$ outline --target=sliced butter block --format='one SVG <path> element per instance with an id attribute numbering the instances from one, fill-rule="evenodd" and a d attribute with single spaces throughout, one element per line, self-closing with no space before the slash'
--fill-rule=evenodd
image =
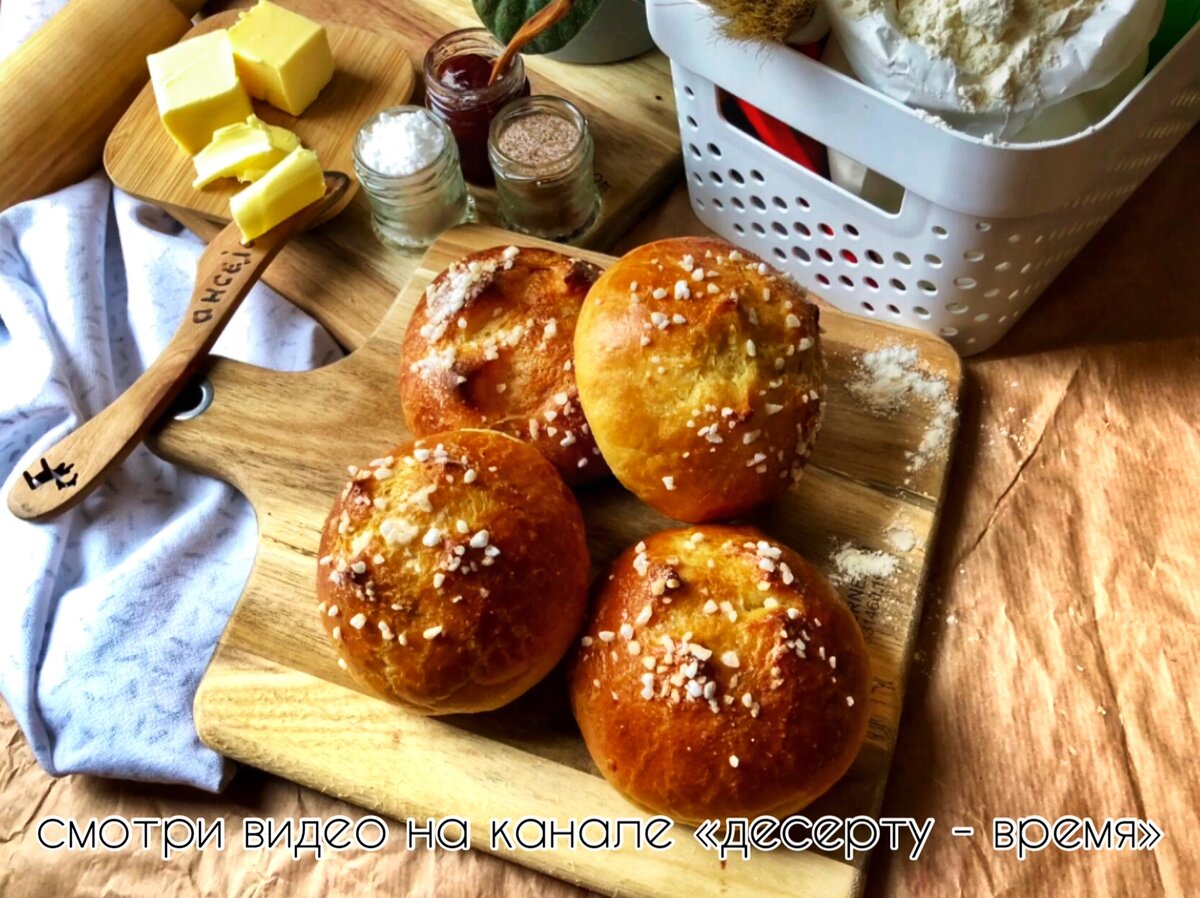
<path id="1" fill-rule="evenodd" d="M 333 76 L 333 60 L 325 29 L 317 23 L 265 0 L 243 14 L 229 30 L 239 75 L 249 93 L 294 116 L 301 115 Z"/>
<path id="2" fill-rule="evenodd" d="M 322 197 L 325 192 L 324 174 L 315 152 L 303 148 L 296 148 L 259 179 L 231 198 L 231 213 L 246 241 L 257 238 L 306 206 Z"/>
<path id="3" fill-rule="evenodd" d="M 147 58 L 148 65 L 159 113 L 165 127 L 180 147 L 190 154 L 195 154 L 209 144 L 215 131 L 221 127 L 243 121 L 252 113 L 249 96 L 239 81 L 229 34 L 224 30 L 217 30 L 182 42 Z"/>
<path id="4" fill-rule="evenodd" d="M 284 155 L 301 146 L 301 142 L 298 136 L 293 132 L 286 128 L 278 126 L 267 124 L 267 129 L 271 137 L 272 144 L 278 149 L 284 151 Z"/>
<path id="5" fill-rule="evenodd" d="M 271 137 L 272 143 L 278 154 L 272 154 L 254 163 L 248 164 L 239 175 L 239 179 L 244 182 L 251 182 L 259 180 L 264 175 L 276 164 L 292 151 L 302 145 L 299 139 L 293 132 L 279 126 L 267 125 Z"/>
<path id="6" fill-rule="evenodd" d="M 192 186 L 199 189 L 221 178 L 232 177 L 244 182 L 255 181 L 293 150 L 300 146 L 300 140 L 288 129 L 270 125 L 251 115 L 243 122 L 221 128 L 214 132 L 212 142 L 192 158 L 198 175 Z"/>

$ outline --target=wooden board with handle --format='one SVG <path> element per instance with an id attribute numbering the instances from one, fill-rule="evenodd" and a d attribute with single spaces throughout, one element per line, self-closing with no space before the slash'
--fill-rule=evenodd
<path id="1" fill-rule="evenodd" d="M 210 408 L 187 421 L 169 420 L 149 441 L 157 454 L 229 481 L 246 495 L 258 514 L 261 542 L 249 581 L 199 689 L 194 707 L 203 741 L 231 757 L 398 818 L 458 815 L 471 820 L 474 847 L 487 849 L 490 820 L 530 816 L 558 819 L 645 817 L 602 780 L 585 751 L 566 704 L 562 678 L 557 672 L 516 703 L 490 714 L 442 719 L 422 718 L 359 691 L 339 667 L 315 609 L 318 532 L 351 464 L 364 464 L 407 437 L 396 385 L 400 345 L 411 310 L 434 275 L 464 254 L 494 245 L 535 244 L 498 231 L 469 226 L 448 233 L 431 249 L 370 340 L 347 358 L 317 371 L 284 374 L 216 358 L 207 374 L 215 395 Z M 904 453 L 919 446 L 934 412 L 918 402 L 884 418 L 864 408 L 847 389 L 865 351 L 893 343 L 917 348 L 922 369 L 947 380 L 950 400 L 957 401 L 962 369 L 954 351 L 938 338 L 825 309 L 821 312 L 828 374 L 826 423 L 806 475 L 782 503 L 756 516 L 755 522 L 830 572 L 832 552 L 843 545 L 895 553 L 886 534 L 901 527 L 915 537 L 892 578 L 859 580 L 845 588 L 870 644 L 874 679 L 868 741 L 848 775 L 808 813 L 871 814 L 878 810 L 895 737 L 926 567 L 950 461 L 943 455 L 915 473 Z M 850 897 L 860 892 L 865 855 L 851 863 L 814 853 L 771 852 L 722 864 L 681 826 L 673 827 L 674 848 L 662 852 L 633 850 L 500 851 L 512 859 L 602 892 L 658 898 L 679 894 Z M 611 481 L 580 490 L 596 568 L 646 534 L 672 525 Z M 580 252 L 603 266 L 612 261 L 599 254 Z"/>
<path id="2" fill-rule="evenodd" d="M 354 190 L 359 184 L 353 176 L 353 144 L 359 125 L 377 111 L 408 102 L 415 90 L 415 77 L 409 56 L 394 35 L 332 23 L 326 28 L 335 65 L 334 77 L 303 115 L 296 118 L 261 101 L 253 101 L 255 114 L 266 122 L 293 130 L 307 148 L 316 151 L 324 169 L 350 173 Z M 230 220 L 229 199 L 245 186 L 230 178 L 223 178 L 199 190 L 192 187 L 196 173 L 191 157 L 174 142 L 160 121 L 152 86 L 142 89 L 110 135 L 104 151 L 105 168 L 113 182 L 127 192 L 177 213 L 193 213 L 222 224 Z M 235 24 L 239 13 L 229 11 L 204 20 L 185 35 L 184 40 Z"/>
<path id="3" fill-rule="evenodd" d="M 655 50 L 627 61 L 603 66 L 563 64 L 543 57 L 525 57 L 534 93 L 562 96 L 577 104 L 589 119 L 596 145 L 595 169 L 602 198 L 602 215 L 580 244 L 592 248 L 607 248 L 629 229 L 650 206 L 676 183 L 683 169 L 668 59 Z M 422 254 L 384 248 L 373 236 L 365 197 L 359 196 L 335 223 L 297 241 L 283 252 L 264 280 L 301 307 L 317 316 L 345 346 L 357 346 L 376 327 L 390 300 L 416 269 Z M 469 0 L 407 0 L 397 3 L 365 0 L 284 0 L 281 4 L 324 23 L 350 23 L 397 41 L 418 68 L 428 47 L 439 37 L 452 30 L 480 26 Z M 153 127 L 161 131 L 151 98 L 142 97 L 114 132 L 105 158 L 116 185 L 166 207 L 187 226 L 209 240 L 220 228 L 215 211 L 196 208 L 189 196 L 140 158 L 138 142 L 130 139 L 132 132 L 153 136 Z M 497 223 L 495 190 L 474 188 L 481 223 Z M 210 3 L 207 8 L 249 5 L 248 1 Z M 364 107 L 360 122 L 345 122 L 351 136 L 368 114 Z M 423 101 L 420 84 L 411 102 Z M 388 298 L 381 304 L 373 299 L 380 294 Z"/>
<path id="4" fill-rule="evenodd" d="M 143 439 L 190 382 L 195 371 L 207 362 L 207 357 L 232 316 L 273 259 L 294 235 L 323 217 L 335 215 L 349 199 L 350 177 L 340 172 L 325 173 L 326 196 L 306 206 L 250 242 L 244 241 L 240 227 L 232 222 L 212 240 L 199 258 L 192 296 L 178 328 L 158 357 L 116 400 L 40 454 L 40 460 L 25 470 L 8 493 L 8 508 L 16 517 L 44 522 L 79 504 L 92 493 Z"/>

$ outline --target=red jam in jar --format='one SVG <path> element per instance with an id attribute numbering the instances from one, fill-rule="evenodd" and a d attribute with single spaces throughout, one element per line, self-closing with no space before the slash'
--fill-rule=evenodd
<path id="1" fill-rule="evenodd" d="M 504 49 L 486 29 L 476 28 L 453 32 L 440 38 L 426 54 L 423 68 L 427 107 L 445 121 L 456 138 L 464 176 L 472 184 L 488 186 L 495 183 L 488 156 L 488 136 L 492 120 L 510 101 L 531 95 L 522 59 L 518 55 L 495 84 L 488 85 L 492 64 Z"/>
<path id="2" fill-rule="evenodd" d="M 493 61 L 477 53 L 469 53 L 451 57 L 443 62 L 437 72 L 437 80 L 451 91 L 462 92 L 478 90 L 487 86 Z"/>

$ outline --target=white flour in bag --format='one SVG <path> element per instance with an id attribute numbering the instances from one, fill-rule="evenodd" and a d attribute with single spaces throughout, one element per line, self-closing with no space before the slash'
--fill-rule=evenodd
<path id="1" fill-rule="evenodd" d="M 903 33 L 927 46 L 936 55 L 950 60 L 972 79 L 960 92 L 960 97 L 975 107 L 987 108 L 996 98 L 1010 103 L 1017 99 L 1023 86 L 1036 82 L 1038 72 L 1054 63 L 1058 42 L 1072 34 L 1091 13 L 1099 0 L 897 0 L 897 17 Z"/>
<path id="2" fill-rule="evenodd" d="M 972 133 L 1009 137 L 1019 132 L 1037 111 L 1072 96 L 1104 86 L 1136 62 L 1160 22 L 1164 0 L 876 0 L 828 0 L 834 29 L 856 74 L 868 84 L 905 103 L 948 117 L 952 125 Z"/>

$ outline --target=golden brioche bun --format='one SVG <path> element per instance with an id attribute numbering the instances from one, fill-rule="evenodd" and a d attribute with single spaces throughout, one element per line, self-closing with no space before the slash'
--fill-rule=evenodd
<path id="1" fill-rule="evenodd" d="M 858 753 L 866 733 L 870 676 L 866 644 L 850 609 L 821 573 L 797 554 L 751 527 L 706 526 L 657 533 L 620 556 L 599 585 L 591 616 L 569 672 L 570 701 L 588 748 L 601 773 L 622 793 L 640 806 L 694 824 L 708 818 L 793 813 L 817 798 L 844 774 Z"/>
<path id="2" fill-rule="evenodd" d="M 586 610 L 589 561 L 581 513 L 573 496 L 549 462 L 529 445 L 490 430 L 441 433 L 401 446 L 362 469 L 352 469 L 352 477 L 333 505 L 320 539 L 317 590 L 323 620 L 343 665 L 368 689 L 425 713 L 441 714 L 490 710 L 512 701 L 546 675 L 562 657 L 579 629 Z"/>
<path id="3" fill-rule="evenodd" d="M 630 252 L 604 273 L 589 292 L 575 330 L 575 368 L 581 403 L 599 448 L 616 477 L 638 497 L 669 517 L 696 522 L 735 517 L 780 496 L 805 463 L 820 423 L 822 380 L 817 308 L 806 301 L 804 291 L 756 257 L 715 238 L 679 238 L 648 244 Z"/>
<path id="4" fill-rule="evenodd" d="M 573 366 L 573 335 L 580 306 L 601 271 L 593 264 L 539 248 L 496 247 L 467 256 L 444 271 L 430 284 L 411 318 L 403 344 L 399 387 L 409 428 L 418 436 L 459 428 L 493 429 L 534 444 L 559 470 L 568 483 L 588 482 L 609 473 L 579 406 Z"/>

